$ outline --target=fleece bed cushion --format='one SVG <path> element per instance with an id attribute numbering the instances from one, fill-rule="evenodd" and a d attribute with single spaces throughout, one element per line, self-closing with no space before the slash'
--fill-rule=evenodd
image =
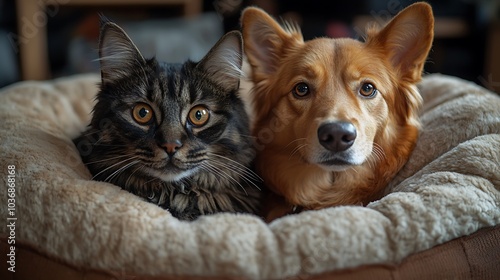
<path id="1" fill-rule="evenodd" d="M 171 276 L 238 276 L 254 279 L 284 278 L 300 275 L 313 275 L 377 264 L 399 264 L 410 256 L 457 238 L 466 236 L 488 227 L 497 231 L 500 221 L 500 97 L 472 83 L 451 77 L 434 74 L 424 78 L 420 86 L 424 102 L 422 113 L 423 127 L 415 149 L 409 161 L 388 187 L 383 198 L 365 206 L 341 206 L 287 216 L 266 224 L 257 216 L 226 213 L 202 217 L 192 222 L 179 221 L 164 210 L 110 184 L 90 180 L 91 176 L 81 161 L 71 139 L 78 135 L 88 124 L 99 77 L 94 75 L 80 75 L 42 82 L 24 82 L 2 89 L 0 93 L 0 169 L 5 179 L 10 166 L 15 166 L 15 207 L 13 215 L 8 211 L 8 186 L 0 187 L 0 217 L 15 217 L 15 240 L 21 250 L 25 245 L 42 255 L 73 267 L 113 272 L 122 275 Z M 13 232 L 4 225 L 0 230 L 2 238 L 2 253 L 10 248 L 5 244 Z"/>

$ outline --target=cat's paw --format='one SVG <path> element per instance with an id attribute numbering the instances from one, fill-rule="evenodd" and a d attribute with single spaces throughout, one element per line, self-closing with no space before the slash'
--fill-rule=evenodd
<path id="1" fill-rule="evenodd" d="M 180 220 L 188 221 L 192 221 L 196 219 L 200 216 L 201 216 L 201 213 L 195 209 L 179 211 L 175 209 L 167 209 L 172 215 L 174 217 Z"/>

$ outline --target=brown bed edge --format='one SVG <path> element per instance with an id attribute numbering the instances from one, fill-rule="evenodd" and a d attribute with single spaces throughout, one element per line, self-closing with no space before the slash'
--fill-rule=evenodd
<path id="1" fill-rule="evenodd" d="M 314 280 L 325 279 L 424 279 L 496 279 L 500 273 L 500 225 L 484 228 L 468 236 L 458 238 L 408 257 L 399 264 L 389 265 L 369 265 L 356 268 L 329 272 L 316 275 L 305 275 L 288 278 L 289 280 L 302 279 Z M 0 241 L 0 250 L 2 256 L 0 278 L 7 280 L 36 279 L 67 280 L 78 279 L 95 280 L 114 279 L 153 280 L 188 279 L 243 279 L 239 277 L 214 277 L 164 276 L 160 277 L 140 276 L 122 272 L 114 272 L 77 267 L 51 257 L 22 242 L 17 242 L 15 246 L 15 272 L 11 272 L 7 269 L 10 265 L 7 258 L 10 251 L 10 247 L 7 236 L 1 236 Z"/>

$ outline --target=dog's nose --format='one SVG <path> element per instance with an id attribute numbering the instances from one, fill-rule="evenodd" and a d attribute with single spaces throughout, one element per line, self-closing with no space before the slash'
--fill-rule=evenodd
<path id="1" fill-rule="evenodd" d="M 321 145 L 327 149 L 333 152 L 339 152 L 344 151 L 351 147 L 355 140 L 357 135 L 355 126 L 348 122 L 334 122 L 332 123 L 328 123 L 321 125 L 318 129 L 318 138 Z"/>

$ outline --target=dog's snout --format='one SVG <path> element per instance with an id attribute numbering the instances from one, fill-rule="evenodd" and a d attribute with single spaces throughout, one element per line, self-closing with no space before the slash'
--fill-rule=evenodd
<path id="1" fill-rule="evenodd" d="M 318 129 L 318 138 L 321 145 L 327 149 L 333 152 L 339 152 L 344 151 L 351 147 L 355 140 L 357 135 L 355 126 L 348 122 L 334 122 L 332 123 L 328 123 L 321 125 Z"/>

